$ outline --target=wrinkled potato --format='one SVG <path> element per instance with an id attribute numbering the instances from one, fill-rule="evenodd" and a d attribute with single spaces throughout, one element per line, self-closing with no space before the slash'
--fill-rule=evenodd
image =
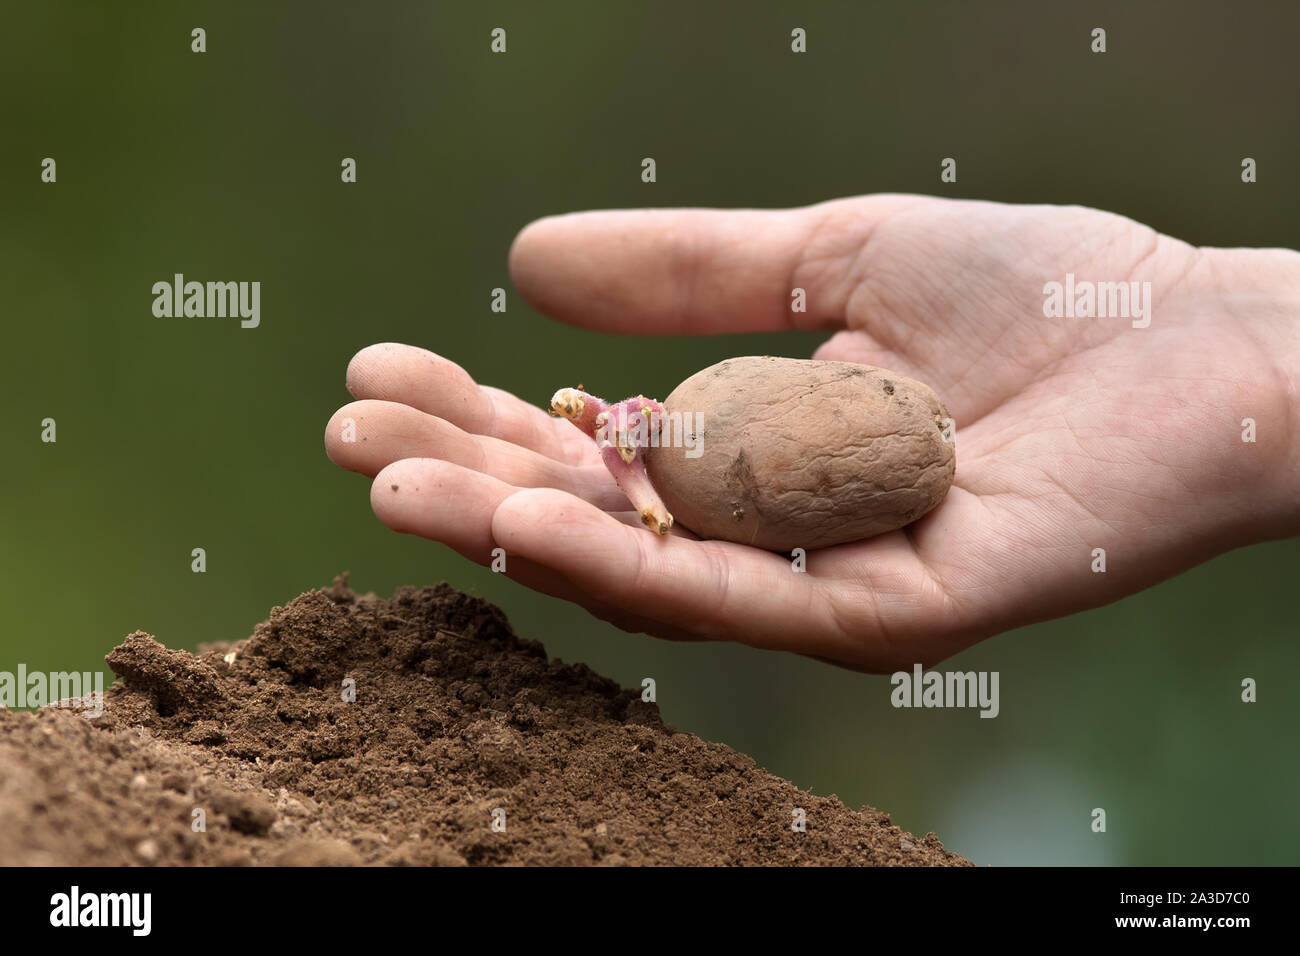
<path id="1" fill-rule="evenodd" d="M 702 537 L 729 540 L 771 550 L 814 549 L 866 538 L 900 528 L 933 510 L 945 497 L 955 473 L 955 453 L 947 411 L 929 386 L 882 369 L 859 364 L 769 357 L 744 357 L 725 360 L 686 379 L 663 403 L 668 415 L 686 421 L 686 446 L 698 441 L 698 448 L 661 446 L 646 449 L 646 470 L 676 521 Z"/>

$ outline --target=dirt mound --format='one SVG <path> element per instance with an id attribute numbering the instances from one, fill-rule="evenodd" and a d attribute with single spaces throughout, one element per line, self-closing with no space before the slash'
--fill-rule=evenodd
<path id="1" fill-rule="evenodd" d="M 273 613 L 246 641 L 203 648 L 198 656 L 166 648 L 144 632 L 133 633 L 106 658 L 120 679 L 105 695 L 103 716 L 90 719 L 68 709 L 47 708 L 34 713 L 0 712 L 0 864 L 356 864 L 441 865 L 488 864 L 835 864 L 968 865 L 931 835 L 918 841 L 872 809 L 852 812 L 833 797 L 815 797 L 757 767 L 749 757 L 662 724 L 657 707 L 584 667 L 549 660 L 541 644 L 515 636 L 498 608 L 448 587 L 400 589 L 391 600 L 355 595 L 341 578 L 329 589 L 309 592 Z M 806 813 L 806 832 L 791 831 L 796 807 Z"/>

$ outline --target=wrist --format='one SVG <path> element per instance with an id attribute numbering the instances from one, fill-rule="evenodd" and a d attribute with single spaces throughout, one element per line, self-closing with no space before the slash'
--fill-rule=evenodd
<path id="1" fill-rule="evenodd" d="M 1253 416 L 1257 449 L 1266 466 L 1260 472 L 1257 502 L 1264 506 L 1265 537 L 1276 538 L 1300 534 L 1300 252 L 1283 249 L 1226 249 L 1206 248 L 1202 251 L 1202 292 L 1212 304 L 1225 335 L 1242 337 L 1253 343 L 1258 357 L 1258 376 L 1252 381 L 1248 401 L 1259 410 Z M 1245 442 L 1246 425 L 1241 425 Z"/>

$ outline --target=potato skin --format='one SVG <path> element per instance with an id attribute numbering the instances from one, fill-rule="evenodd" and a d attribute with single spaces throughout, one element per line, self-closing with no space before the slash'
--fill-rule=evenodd
<path id="1" fill-rule="evenodd" d="M 946 496 L 955 472 L 955 444 L 942 436 L 948 412 L 928 385 L 866 364 L 765 357 L 731 358 L 697 373 L 679 385 L 663 403 L 670 416 L 680 412 L 693 425 L 696 411 L 703 414 L 699 457 L 689 458 L 684 447 L 653 447 L 646 450 L 647 473 L 677 522 L 701 536 L 739 542 L 774 551 L 809 550 L 866 538 L 900 528 L 931 511 Z"/>

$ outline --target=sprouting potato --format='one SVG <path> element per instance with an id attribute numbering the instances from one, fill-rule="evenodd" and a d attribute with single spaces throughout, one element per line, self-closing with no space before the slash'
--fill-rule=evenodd
<path id="1" fill-rule="evenodd" d="M 883 369 L 852 363 L 764 357 L 731 358 L 693 375 L 675 389 L 662 404 L 639 395 L 611 405 L 579 388 L 558 390 L 550 403 L 552 413 L 566 418 L 595 441 L 610 472 L 650 530 L 665 536 L 675 522 L 702 537 L 723 539 L 772 550 L 815 549 L 862 539 L 900 528 L 930 512 L 946 496 L 956 469 L 949 413 L 929 386 Z"/>

